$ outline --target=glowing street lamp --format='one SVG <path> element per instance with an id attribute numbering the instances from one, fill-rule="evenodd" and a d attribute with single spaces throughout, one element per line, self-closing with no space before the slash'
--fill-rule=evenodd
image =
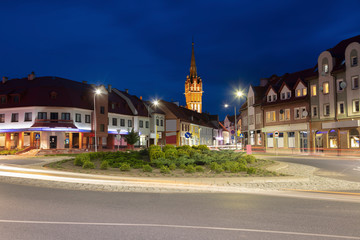
<path id="1" fill-rule="evenodd" d="M 157 123 L 155 118 L 155 138 L 154 145 L 157 145 Z M 159 104 L 160 103 L 159 100 L 155 100 L 154 99 L 153 104 L 155 107 L 156 108 Z"/>
<path id="2" fill-rule="evenodd" d="M 95 138 L 95 152 L 97 152 L 97 140 L 96 131 L 97 127 L 96 122 L 96 105 L 95 105 L 96 103 L 95 98 L 96 100 L 96 95 L 100 95 L 101 94 L 101 90 L 100 89 L 96 89 L 94 93 L 94 122 Z"/>
<path id="3" fill-rule="evenodd" d="M 237 117 L 236 104 L 234 105 L 235 121 L 235 138 L 236 150 L 238 149 L 237 140 Z M 240 91 L 238 89 L 235 93 L 235 97 L 238 98 L 239 98 L 243 96 L 243 93 Z M 230 106 L 227 104 L 224 105 L 225 109 L 226 108 Z"/>

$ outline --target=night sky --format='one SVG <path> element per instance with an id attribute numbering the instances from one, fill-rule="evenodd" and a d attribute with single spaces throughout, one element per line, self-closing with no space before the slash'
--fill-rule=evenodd
<path id="1" fill-rule="evenodd" d="M 233 90 L 239 88 L 247 90 L 250 84 L 257 85 L 260 78 L 268 77 L 274 74 L 281 75 L 287 72 L 293 72 L 314 66 L 320 53 L 325 50 L 332 47 L 342 40 L 360 34 L 360 1 L 304 1 L 249 1 L 188 1 L 178 0 L 159 1 L 155 0 L 147 1 L 70 1 L 0 0 L 0 7 L 0 75 L 15 78 L 25 77 L 33 70 L 37 76 L 56 76 L 78 81 L 86 80 L 90 83 L 110 85 L 121 90 L 129 89 L 129 93 L 148 99 L 159 99 L 179 101 L 181 105 L 185 105 L 184 84 L 190 68 L 191 44 L 193 37 L 195 42 L 195 52 L 198 75 L 203 79 L 203 110 L 212 114 L 219 114 L 221 119 L 228 113 L 233 115 L 233 109 L 224 109 L 223 104 L 233 102 Z"/>

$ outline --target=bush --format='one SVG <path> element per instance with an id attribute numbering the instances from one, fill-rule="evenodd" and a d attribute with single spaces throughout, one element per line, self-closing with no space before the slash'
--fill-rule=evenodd
<path id="1" fill-rule="evenodd" d="M 160 173 L 167 174 L 168 174 L 172 171 L 166 166 L 162 166 L 160 169 Z"/>
<path id="2" fill-rule="evenodd" d="M 185 169 L 186 167 L 187 166 L 183 163 L 179 165 L 180 170 L 181 169 Z"/>
<path id="3" fill-rule="evenodd" d="M 175 148 L 171 149 L 172 148 L 168 149 L 165 151 L 165 157 L 171 159 L 176 159 L 177 157 L 177 150 Z"/>
<path id="4" fill-rule="evenodd" d="M 130 171 L 131 169 L 131 168 L 130 164 L 126 163 L 122 163 L 120 166 L 120 170 L 123 171 Z"/>
<path id="5" fill-rule="evenodd" d="M 145 172 L 152 172 L 153 170 L 153 169 L 150 165 L 146 164 L 148 165 L 144 165 L 142 169 L 144 173 Z"/>
<path id="6" fill-rule="evenodd" d="M 82 168 L 85 169 L 94 169 L 95 167 L 94 163 L 90 161 L 84 161 Z"/>
<path id="7" fill-rule="evenodd" d="M 206 152 L 211 150 L 206 146 L 208 145 L 200 145 L 196 148 L 199 150 L 203 152 Z"/>
<path id="8" fill-rule="evenodd" d="M 185 169 L 185 173 L 195 173 L 196 172 L 195 168 L 191 165 L 188 165 Z"/>
<path id="9" fill-rule="evenodd" d="M 256 158 L 252 155 L 245 155 L 244 158 L 247 162 L 247 163 L 252 164 L 256 162 Z"/>
<path id="10" fill-rule="evenodd" d="M 224 170 L 221 166 L 222 165 L 218 165 L 215 169 L 216 174 L 217 173 L 221 173 L 225 171 Z"/>
<path id="11" fill-rule="evenodd" d="M 156 167 L 161 168 L 163 166 L 171 166 L 169 165 L 173 162 L 172 161 L 168 159 L 161 157 L 163 158 L 159 158 L 152 161 L 152 165 Z"/>
<path id="12" fill-rule="evenodd" d="M 141 149 L 139 152 L 140 155 L 144 156 L 148 156 L 149 154 L 149 153 L 148 149 L 144 148 L 145 149 Z"/>
<path id="13" fill-rule="evenodd" d="M 100 168 L 102 170 L 107 170 L 109 167 L 109 163 L 106 161 L 102 161 Z"/>
<path id="14" fill-rule="evenodd" d="M 176 159 L 173 160 L 174 163 L 178 166 L 180 166 L 182 164 L 186 165 L 190 165 L 195 163 L 195 160 L 187 157 L 185 156 L 181 156 L 183 157 L 180 157 Z"/>
<path id="15" fill-rule="evenodd" d="M 174 170 L 176 169 L 176 165 L 177 164 L 174 163 L 170 164 L 169 169 L 173 171 Z"/>
<path id="16" fill-rule="evenodd" d="M 176 150 L 176 147 L 175 146 L 170 144 L 166 144 L 163 148 L 164 153 L 165 152 L 170 149 L 172 150 Z"/>
<path id="17" fill-rule="evenodd" d="M 153 151 L 162 151 L 161 146 L 157 145 L 151 145 L 149 148 L 149 153 Z"/>
<path id="18" fill-rule="evenodd" d="M 132 166 L 134 169 L 139 169 L 143 167 L 143 162 L 134 162 Z"/>
<path id="19" fill-rule="evenodd" d="M 255 174 L 256 172 L 256 168 L 251 167 L 247 169 L 247 173 L 250 174 Z"/>
<path id="20" fill-rule="evenodd" d="M 196 172 L 204 172 L 204 168 L 201 166 L 196 166 L 195 168 Z"/>
<path id="21" fill-rule="evenodd" d="M 210 165 L 210 169 L 213 171 L 215 171 L 215 169 L 220 165 L 216 162 L 212 162 Z"/>
<path id="22" fill-rule="evenodd" d="M 165 158 L 165 153 L 160 150 L 161 151 L 150 151 L 150 160 L 152 161 L 156 159 L 163 158 Z"/>
<path id="23" fill-rule="evenodd" d="M 87 153 L 81 153 L 83 154 L 79 154 L 75 157 L 74 164 L 74 165 L 79 166 L 83 166 L 84 162 L 92 160 L 90 159 L 90 155 Z"/>

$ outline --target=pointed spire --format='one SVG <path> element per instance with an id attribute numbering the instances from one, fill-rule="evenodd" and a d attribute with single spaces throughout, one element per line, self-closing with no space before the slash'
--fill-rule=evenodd
<path id="1" fill-rule="evenodd" d="M 195 60 L 194 47 L 194 41 L 192 41 L 192 54 L 191 59 L 190 74 L 190 79 L 198 77 L 197 76 L 197 72 Z"/>

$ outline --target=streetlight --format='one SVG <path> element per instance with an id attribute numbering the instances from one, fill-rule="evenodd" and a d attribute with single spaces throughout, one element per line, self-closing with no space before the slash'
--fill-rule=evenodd
<path id="1" fill-rule="evenodd" d="M 157 145 L 157 122 L 155 118 L 155 138 L 154 145 Z M 159 100 L 155 100 L 154 99 L 153 104 L 155 107 L 156 108 L 159 104 Z"/>
<path id="2" fill-rule="evenodd" d="M 236 104 L 234 105 L 235 121 L 235 138 L 236 150 L 238 149 L 237 140 L 237 117 Z M 238 99 L 239 98 L 244 95 L 243 94 L 242 92 L 238 90 L 239 91 L 236 91 L 235 95 Z M 226 109 L 228 107 L 230 106 L 227 104 L 224 105 Z"/>
<path id="3" fill-rule="evenodd" d="M 96 105 L 95 105 L 96 103 L 95 98 L 96 100 L 96 95 L 97 95 L 101 94 L 101 90 L 100 89 L 96 89 L 94 93 L 94 122 L 95 138 L 95 152 L 97 152 L 97 144 L 96 129 L 97 128 L 96 121 Z"/>

